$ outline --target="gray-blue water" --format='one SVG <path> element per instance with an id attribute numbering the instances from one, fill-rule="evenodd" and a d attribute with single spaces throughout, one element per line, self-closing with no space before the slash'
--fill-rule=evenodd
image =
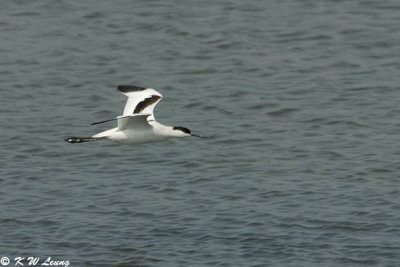
<path id="1" fill-rule="evenodd" d="M 41 263 L 46 259 L 69 261 L 73 266 L 400 266 L 400 118 L 400 1 L 157 1 L 0 1 L 0 257 L 8 257 L 12 267 L 16 257 L 40 257 Z M 126 146 L 104 141 L 72 145 L 62 141 L 66 137 L 91 135 L 114 126 L 113 122 L 90 127 L 91 122 L 109 119 L 121 114 L 126 100 L 116 89 L 117 84 L 130 84 L 155 88 L 165 96 L 156 109 L 156 119 L 167 125 L 183 125 L 198 134 L 217 136 L 210 139 L 185 138 L 137 146 Z"/>

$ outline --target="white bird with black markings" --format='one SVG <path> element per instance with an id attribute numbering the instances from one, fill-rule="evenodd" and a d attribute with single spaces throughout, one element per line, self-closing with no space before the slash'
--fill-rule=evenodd
<path id="1" fill-rule="evenodd" d="M 70 137 L 65 139 L 66 142 L 73 143 L 77 143 L 88 142 L 107 139 L 113 141 L 124 144 L 138 144 L 162 141 L 174 137 L 186 137 L 191 136 L 202 137 L 194 134 L 188 129 L 181 126 L 166 126 L 157 122 L 155 119 L 153 110 L 162 98 L 162 94 L 151 88 L 146 88 L 135 86 L 125 85 L 121 85 L 117 87 L 120 92 L 128 97 L 123 113 L 124 114 L 113 119 L 92 123 L 92 125 L 106 122 L 116 120 L 118 124 L 117 127 L 101 132 L 90 137 Z"/>

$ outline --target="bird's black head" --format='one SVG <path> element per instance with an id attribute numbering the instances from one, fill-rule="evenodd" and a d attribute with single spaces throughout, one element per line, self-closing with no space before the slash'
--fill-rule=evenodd
<path id="1" fill-rule="evenodd" d="M 172 127 L 174 131 L 177 131 L 175 132 L 180 133 L 181 136 L 188 136 L 188 135 L 190 136 L 191 135 L 191 131 L 187 128 L 180 126 L 176 126 Z"/>

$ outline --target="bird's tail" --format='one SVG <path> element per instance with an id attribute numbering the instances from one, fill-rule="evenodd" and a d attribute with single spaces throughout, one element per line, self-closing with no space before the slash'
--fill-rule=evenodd
<path id="1" fill-rule="evenodd" d="M 65 141 L 69 143 L 78 143 L 89 142 L 96 141 L 100 139 L 104 139 L 102 138 L 86 137 L 68 137 L 70 138 L 66 138 Z"/>

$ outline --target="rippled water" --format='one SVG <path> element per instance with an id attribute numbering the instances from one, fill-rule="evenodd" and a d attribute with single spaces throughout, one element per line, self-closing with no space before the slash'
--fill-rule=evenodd
<path id="1" fill-rule="evenodd" d="M 47 1 L 0 1 L 0 125 L 1 129 L 0 178 L 0 257 L 36 257 L 70 261 L 70 266 L 358 266 L 364 265 L 400 266 L 399 136 L 400 6 L 398 1 L 135 1 Z M 113 127 L 112 123 L 93 126 L 88 124 L 120 115 L 126 99 L 114 89 L 119 84 L 130 84 L 157 88 L 165 97 L 156 109 L 157 120 L 168 125 L 183 125 L 200 134 L 217 136 L 211 139 L 188 138 L 137 146 L 126 146 L 105 142 L 71 145 L 62 140 L 69 135 L 89 135 Z"/>

